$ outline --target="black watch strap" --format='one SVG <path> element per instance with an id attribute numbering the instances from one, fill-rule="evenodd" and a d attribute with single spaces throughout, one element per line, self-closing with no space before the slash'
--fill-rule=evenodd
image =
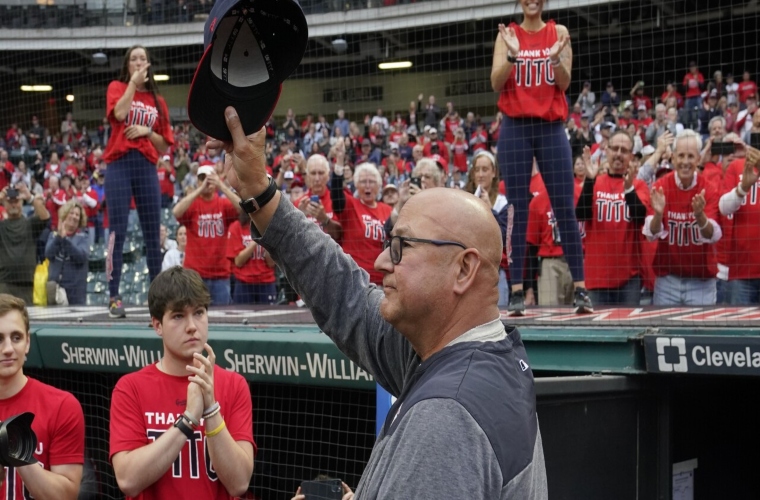
<path id="1" fill-rule="evenodd" d="M 180 430 L 184 434 L 185 434 L 188 439 L 193 439 L 194 435 L 194 431 L 192 427 L 192 423 L 189 420 L 185 415 L 180 415 L 174 423 L 174 427 Z"/>
<path id="2" fill-rule="evenodd" d="M 239 201 L 240 206 L 246 213 L 251 214 L 257 212 L 267 204 L 275 195 L 278 189 L 274 179 L 269 175 L 269 184 L 266 190 L 258 196 Z"/>
<path id="3" fill-rule="evenodd" d="M 506 56 L 507 61 L 513 64 L 515 64 L 517 61 L 517 57 L 507 54 L 507 58 Z"/>

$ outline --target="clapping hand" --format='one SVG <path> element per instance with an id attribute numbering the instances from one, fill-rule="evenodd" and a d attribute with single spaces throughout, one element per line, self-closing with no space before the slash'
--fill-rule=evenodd
<path id="1" fill-rule="evenodd" d="M 508 55 L 515 57 L 519 54 L 520 48 L 519 41 L 513 28 L 507 27 L 503 24 L 499 24 L 498 27 L 502 40 L 504 41 L 507 47 L 508 51 Z"/>
<path id="2" fill-rule="evenodd" d="M 666 203 L 666 199 L 662 187 L 654 187 L 651 192 L 650 198 L 650 202 L 653 210 L 656 214 L 661 216 L 663 215 Z"/>
<path id="3" fill-rule="evenodd" d="M 570 38 L 569 34 L 565 33 L 558 36 L 557 40 L 551 48 L 550 47 L 549 57 L 551 61 L 558 61 L 561 53 L 568 44 L 570 42 Z"/>
<path id="4" fill-rule="evenodd" d="M 637 165 L 632 160 L 629 164 L 627 169 L 624 175 L 624 192 L 626 192 L 633 186 L 633 182 L 637 175 Z"/>
<path id="5" fill-rule="evenodd" d="M 706 203 L 705 196 L 705 190 L 703 189 L 702 191 L 693 197 L 692 201 L 692 205 L 693 213 L 696 218 L 703 214 Z"/>
<path id="6" fill-rule="evenodd" d="M 189 378 L 191 385 L 196 385 L 201 389 L 202 397 L 203 409 L 212 407 L 216 401 L 215 397 L 214 380 L 215 353 L 208 343 L 204 343 L 204 348 L 209 356 L 205 356 L 201 353 L 193 353 L 193 364 L 186 366 L 187 371 L 192 374 Z"/>

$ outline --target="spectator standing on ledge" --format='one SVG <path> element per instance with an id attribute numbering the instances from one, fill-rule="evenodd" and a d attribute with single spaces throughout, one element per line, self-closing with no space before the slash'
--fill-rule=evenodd
<path id="1" fill-rule="evenodd" d="M 582 246 L 574 209 L 574 188 L 571 149 L 564 130 L 564 124 L 568 116 L 568 107 L 565 92 L 570 85 L 572 65 L 572 51 L 568 29 L 552 20 L 545 23 L 541 18 L 544 0 L 520 0 L 524 16 L 521 25 L 513 23 L 508 27 L 500 24 L 495 43 L 491 79 L 492 89 L 499 94 L 498 108 L 505 114 L 498 140 L 498 163 L 507 188 L 507 197 L 514 206 L 514 228 L 511 234 L 511 258 L 510 275 L 513 279 L 508 313 L 523 316 L 525 308 L 522 278 L 526 252 L 526 238 L 531 172 L 534 157 L 537 159 L 561 233 L 564 254 L 572 273 L 575 289 L 574 308 L 577 313 L 593 312 L 593 306 L 585 288 Z"/>
<path id="2" fill-rule="evenodd" d="M 160 154 L 164 154 L 174 142 L 168 109 L 155 84 L 148 51 L 143 46 L 133 46 L 126 51 L 119 79 L 109 83 L 106 99 L 107 115 L 113 131 L 103 156 L 108 165 L 108 174 L 105 180 L 105 190 L 107 199 L 110 236 L 113 240 L 113 246 L 108 258 L 107 266 L 111 274 L 109 282 L 109 317 L 123 319 L 126 315 L 119 292 L 123 259 L 122 253 L 126 235 L 130 203 L 133 198 L 138 212 L 146 250 L 150 280 L 154 279 L 160 271 L 162 260 L 159 241 L 160 221 L 160 190 L 156 167 Z"/>
<path id="3" fill-rule="evenodd" d="M 215 354 L 208 342 L 208 308 L 211 296 L 196 271 L 175 267 L 161 273 L 152 283 L 149 292 L 149 304 L 152 326 L 163 342 L 163 354 L 160 361 L 122 377 L 114 388 L 111 401 L 110 440 L 110 457 L 119 487 L 128 497 L 146 500 L 185 499 L 189 498 L 227 500 L 242 496 L 247 491 L 253 470 L 256 448 L 252 432 L 252 403 L 250 391 L 244 377 L 215 365 Z"/>
<path id="4" fill-rule="evenodd" d="M 725 216 L 733 215 L 733 225 L 730 244 L 728 251 L 729 284 L 730 292 L 730 305 L 760 305 L 760 267 L 757 263 L 755 257 L 760 236 L 760 225 L 757 218 L 760 213 L 760 201 L 758 197 L 758 177 L 757 166 L 760 159 L 760 150 L 748 147 L 746 158 L 734 160 L 727 168 L 723 181 L 724 190 L 731 189 L 719 199 L 720 213 Z"/>
<path id="5" fill-rule="evenodd" d="M 228 305 L 231 299 L 230 292 L 230 277 L 229 262 L 226 255 L 227 232 L 231 224 L 238 218 L 240 198 L 219 178 L 213 167 L 203 166 L 198 169 L 198 179 L 201 185 L 178 202 L 173 209 L 173 213 L 179 223 L 188 227 L 188 240 L 184 267 L 194 270 L 199 273 L 210 293 L 212 305 Z M 226 197 L 220 197 L 216 190 L 220 190 Z"/>
<path id="6" fill-rule="evenodd" d="M 548 497 L 543 451 L 537 417 L 532 373 L 517 329 L 506 330 L 499 317 L 497 283 L 502 244 L 498 225 L 488 207 L 468 193 L 447 189 L 431 189 L 412 197 L 400 214 L 396 228 L 373 265 L 383 276 L 383 291 L 370 284 L 369 275 L 284 198 L 267 178 L 263 160 L 264 132 L 247 139 L 234 109 L 227 107 L 226 116 L 234 143 L 213 142 L 213 147 L 224 147 L 230 156 L 228 176 L 245 200 L 273 192 L 275 197 L 251 215 L 253 237 L 272 254 L 309 307 L 319 326 L 353 361 L 366 368 L 396 398 L 354 496 L 357 500 L 375 498 L 429 498 L 431 491 L 443 491 L 448 498 L 510 499 L 537 500 Z M 493 387 L 499 387 L 503 397 L 493 399 Z M 358 182 L 364 177 L 359 166 L 356 173 Z"/>
<path id="7" fill-rule="evenodd" d="M 634 143 L 625 131 L 617 131 L 610 137 L 607 147 L 607 157 L 610 172 L 606 175 L 597 175 L 599 168 L 590 161 L 587 165 L 588 170 L 576 210 L 578 221 L 585 221 L 585 254 L 587 285 L 593 302 L 597 305 L 620 305 L 635 307 L 640 304 L 640 294 L 642 283 L 639 256 L 640 231 L 646 217 L 651 212 L 648 187 L 645 182 L 636 178 L 637 172 L 632 164 Z"/>
<path id="8" fill-rule="evenodd" d="M 651 241 L 658 240 L 658 246 L 654 262 L 654 270 L 656 277 L 653 301 L 654 305 L 686 305 L 690 306 L 713 305 L 716 301 L 717 255 L 715 245 L 722 236 L 722 231 L 718 221 L 718 192 L 697 170 L 701 155 L 702 143 L 700 136 L 695 131 L 687 129 L 675 139 L 672 159 L 674 171 L 665 175 L 654 184 L 651 194 L 652 215 L 647 216 L 642 233 Z"/>
<path id="9" fill-rule="evenodd" d="M 0 293 L 6 293 L 19 298 L 29 304 L 33 304 L 33 282 L 37 258 L 36 242 L 42 232 L 46 227 L 51 216 L 45 207 L 44 200 L 41 195 L 32 196 L 29 190 L 21 183 L 19 189 L 7 187 L 0 191 L 0 203 L 5 207 L 6 219 L 0 221 Z M 34 214 L 26 219 L 23 215 L 22 206 L 24 200 L 31 201 L 34 208 Z"/>
<path id="10" fill-rule="evenodd" d="M 2 486 L 2 499 L 22 499 L 26 498 L 72 500 L 77 499 L 79 493 L 84 461 L 85 435 L 85 423 L 81 405 L 73 395 L 38 381 L 24 374 L 23 367 L 30 348 L 29 316 L 24 301 L 0 292 L 0 340 L 4 361 L 0 377 L 0 421 L 23 412 L 31 412 L 35 415 L 31 427 L 38 439 L 33 457 L 39 462 L 25 466 L 2 468 L 4 478 L 7 474 L 8 483 Z"/>

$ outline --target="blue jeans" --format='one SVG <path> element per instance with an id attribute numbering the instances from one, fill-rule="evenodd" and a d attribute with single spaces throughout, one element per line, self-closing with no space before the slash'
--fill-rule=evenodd
<path id="1" fill-rule="evenodd" d="M 536 118 L 513 119 L 505 116 L 502 123 L 498 141 L 498 162 L 501 177 L 505 180 L 508 202 L 514 206 L 513 227 L 510 240 L 512 262 L 509 267 L 513 284 L 522 282 L 524 274 L 528 210 L 531 197 L 530 184 L 533 161 L 535 157 L 550 199 L 559 228 L 563 250 L 574 281 L 584 281 L 584 267 L 581 240 L 575 212 L 572 154 L 562 121 L 551 122 Z"/>
<path id="2" fill-rule="evenodd" d="M 498 308 L 505 308 L 509 305 L 510 292 L 509 283 L 508 283 L 505 270 L 500 268 L 499 271 L 499 279 L 498 283 L 499 295 Z"/>
<path id="3" fill-rule="evenodd" d="M 614 305 L 636 307 L 640 306 L 641 296 L 641 278 L 638 276 L 634 276 L 626 283 L 619 288 L 599 289 L 587 290 L 590 296 L 594 306 L 601 305 Z"/>
<path id="4" fill-rule="evenodd" d="M 109 282 L 110 297 L 118 296 L 123 262 L 123 248 L 126 237 L 131 198 L 134 197 L 145 244 L 148 268 L 151 281 L 160 273 L 162 261 L 160 245 L 160 191 L 155 165 L 150 162 L 137 150 L 132 150 L 108 165 L 108 174 L 105 181 L 105 189 L 108 211 L 110 231 L 115 235 L 114 247 L 111 256 L 113 267 L 112 278 Z"/>
<path id="5" fill-rule="evenodd" d="M 729 294 L 729 304 L 738 306 L 749 305 L 756 305 L 760 304 L 760 279 L 749 279 L 745 280 L 733 280 L 728 282 Z"/>
<path id="6" fill-rule="evenodd" d="M 232 304 L 272 304 L 276 301 L 277 291 L 275 283 L 253 284 L 246 283 L 236 280 L 233 293 L 232 300 Z"/>
<path id="7" fill-rule="evenodd" d="M 203 281 L 210 293 L 211 297 L 211 304 L 216 306 L 229 305 L 230 303 L 230 281 L 228 278 L 218 279 L 211 279 L 203 278 Z"/>
<path id="8" fill-rule="evenodd" d="M 656 277 L 653 302 L 657 306 L 700 306 L 715 305 L 717 296 L 716 287 L 716 278 L 705 279 L 693 278 L 687 278 L 671 275 Z"/>
<path id="9" fill-rule="evenodd" d="M 731 304 L 732 297 L 732 293 L 731 286 L 729 281 L 718 279 L 716 285 L 716 305 L 722 305 Z"/>

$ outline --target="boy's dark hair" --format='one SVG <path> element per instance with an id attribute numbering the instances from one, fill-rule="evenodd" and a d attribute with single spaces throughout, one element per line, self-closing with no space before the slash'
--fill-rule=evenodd
<path id="1" fill-rule="evenodd" d="M 0 296 L 0 318 L 13 311 L 18 311 L 22 316 L 25 326 L 25 332 L 28 336 L 30 328 L 28 312 L 24 300 L 11 295 L 2 293 Z"/>
<path id="2" fill-rule="evenodd" d="M 148 297 L 149 311 L 152 318 L 162 321 L 166 311 L 180 311 L 187 307 L 202 306 L 208 310 L 211 300 L 211 296 L 201 277 L 196 271 L 179 266 L 175 266 L 160 273 L 153 281 L 149 289 Z"/>

